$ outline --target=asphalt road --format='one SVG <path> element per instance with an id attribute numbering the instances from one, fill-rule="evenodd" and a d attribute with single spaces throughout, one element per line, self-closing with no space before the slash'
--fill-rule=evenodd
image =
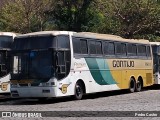
<path id="1" fill-rule="evenodd" d="M 124 119 L 128 120 L 137 119 L 141 120 L 142 119 L 155 120 L 160 119 L 160 108 L 160 86 L 155 86 L 157 87 L 149 87 L 140 92 L 130 93 L 124 90 L 118 91 L 114 91 L 98 93 L 94 94 L 86 95 L 83 100 L 73 100 L 69 97 L 65 98 L 49 99 L 45 101 L 39 101 L 36 99 L 11 99 L 7 96 L 6 98 L 0 99 L 0 111 L 23 111 L 21 112 L 29 111 L 33 112 L 40 111 L 66 111 L 64 112 L 60 112 L 59 116 L 63 115 L 65 117 L 54 117 L 55 120 L 56 119 L 64 119 L 64 118 L 68 120 L 72 119 L 75 120 L 80 119 L 78 120 L 87 119 L 91 120 L 93 119 L 97 119 L 97 120 L 109 118 L 110 119 Z M 54 116 L 55 112 L 53 113 L 49 112 L 45 114 L 49 114 L 50 116 Z M 143 114 L 148 115 L 154 115 L 149 117 L 147 116 L 143 116 Z M 54 118 L 49 117 L 50 118 L 40 118 L 42 119 L 53 119 Z M 156 117 L 156 113 L 159 116 L 159 117 Z M 110 115 L 110 118 L 105 116 Z M 126 112 L 122 112 L 121 114 L 121 111 L 128 111 Z M 133 117 L 134 114 L 137 117 Z M 68 111 L 72 111 L 73 112 L 68 112 Z M 77 111 L 81 111 L 82 112 L 77 112 Z M 18 119 L 22 119 L 23 118 L 18 118 Z M 122 117 L 120 117 L 121 115 L 122 113 Z M 44 114 L 44 112 L 41 113 Z M 67 116 L 70 115 L 70 117 Z M 108 111 L 106 112 L 103 111 Z M 125 116 L 126 113 L 126 118 Z M 5 118 L 0 118 L 3 119 Z"/>

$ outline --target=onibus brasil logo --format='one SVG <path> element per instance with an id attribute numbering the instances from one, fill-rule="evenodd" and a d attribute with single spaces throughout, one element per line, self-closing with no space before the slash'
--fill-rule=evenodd
<path id="1" fill-rule="evenodd" d="M 2 117 L 4 118 L 8 117 L 6 118 L 11 117 L 17 118 L 15 117 L 22 118 L 38 118 L 42 117 L 41 113 L 39 112 L 25 112 L 27 111 L 21 112 L 16 112 L 18 111 L 12 112 L 7 112 L 9 111 L 6 112 L 2 112 Z"/>

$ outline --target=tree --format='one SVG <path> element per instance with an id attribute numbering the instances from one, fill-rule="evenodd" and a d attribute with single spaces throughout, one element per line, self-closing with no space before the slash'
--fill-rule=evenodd
<path id="1" fill-rule="evenodd" d="M 13 31 L 21 33 L 25 33 L 29 32 L 38 31 L 46 29 L 45 26 L 47 21 L 47 17 L 46 16 L 45 11 L 49 11 L 47 10 L 50 9 L 51 0 L 15 0 L 14 2 L 10 2 L 3 7 L 1 11 L 1 16 L 0 23 L 2 24 L 5 31 Z"/>
<path id="2" fill-rule="evenodd" d="M 103 20 L 103 15 L 99 13 L 99 11 L 94 8 L 93 8 L 92 4 L 94 0 L 58 0 L 56 1 L 56 5 L 55 7 L 52 11 L 47 14 L 50 16 L 51 16 L 51 20 L 57 25 L 57 29 L 63 30 L 80 31 L 91 31 L 89 30 L 98 31 L 95 29 L 97 26 L 97 25 L 101 24 Z"/>
<path id="3" fill-rule="evenodd" d="M 13 31 L 23 33 L 38 31 L 43 30 L 54 30 L 52 29 L 75 31 L 85 31 L 102 33 L 113 34 L 121 36 L 127 38 L 143 38 L 151 40 L 158 40 L 160 35 L 160 0 L 101 0 L 7 0 L 13 2 L 7 2 L 4 7 L 0 11 L 0 30 L 5 31 Z"/>
<path id="4" fill-rule="evenodd" d="M 156 35 L 160 28 L 160 9 L 159 2 L 156 0 L 110 0 L 106 2 L 103 0 L 100 3 L 99 1 L 100 10 L 105 14 L 107 23 L 104 30 L 107 30 L 104 32 L 109 32 L 113 34 L 116 34 L 122 36 L 126 38 L 142 38 L 142 37 L 150 39 L 152 39 L 148 36 L 152 35 Z"/>

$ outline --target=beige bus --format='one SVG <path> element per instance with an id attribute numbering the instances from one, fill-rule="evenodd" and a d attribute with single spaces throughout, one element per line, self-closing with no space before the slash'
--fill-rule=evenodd
<path id="1" fill-rule="evenodd" d="M 40 32 L 32 33 L 21 35 L 16 37 L 14 43 L 12 59 L 13 67 L 11 74 L 11 93 L 13 97 L 20 97 L 43 98 L 52 97 L 73 96 L 77 99 L 81 99 L 84 94 L 106 91 L 125 89 L 128 89 L 130 92 L 141 91 L 142 87 L 149 86 L 153 84 L 153 61 L 151 49 L 151 46 L 148 40 L 125 39 L 118 36 L 102 34 L 83 32 L 78 33 L 74 32 L 62 31 L 44 31 Z"/>
<path id="2" fill-rule="evenodd" d="M 15 33 L 9 32 L 0 32 L 0 93 L 9 93 L 10 91 L 10 73 L 9 75 L 10 69 L 10 60 L 8 54 L 8 53 L 11 49 L 11 48 L 13 41 L 13 40 L 16 35 Z"/>

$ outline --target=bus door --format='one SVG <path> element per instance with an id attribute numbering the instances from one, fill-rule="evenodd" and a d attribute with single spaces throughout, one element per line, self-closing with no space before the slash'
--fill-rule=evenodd
<path id="1" fill-rule="evenodd" d="M 154 54 L 153 63 L 153 72 L 155 80 L 155 84 L 159 84 L 159 79 L 160 75 L 159 77 L 160 73 L 160 56 L 158 54 Z"/>
<path id="2" fill-rule="evenodd" d="M 65 77 L 69 74 L 70 68 L 70 50 L 65 49 L 61 49 L 61 50 L 56 51 L 55 55 L 56 57 L 55 56 L 56 62 L 56 66 L 55 64 L 56 68 L 56 77 L 59 79 L 61 79 Z"/>
<path id="3" fill-rule="evenodd" d="M 56 77 L 59 79 L 61 79 L 65 77 L 69 74 L 70 70 L 71 55 L 70 46 L 69 36 L 67 35 L 59 35 L 55 37 L 57 38 L 57 44 L 56 49 L 54 53 L 55 55 L 55 60 L 56 58 L 55 62 L 57 63 L 55 63 L 56 71 Z"/>

